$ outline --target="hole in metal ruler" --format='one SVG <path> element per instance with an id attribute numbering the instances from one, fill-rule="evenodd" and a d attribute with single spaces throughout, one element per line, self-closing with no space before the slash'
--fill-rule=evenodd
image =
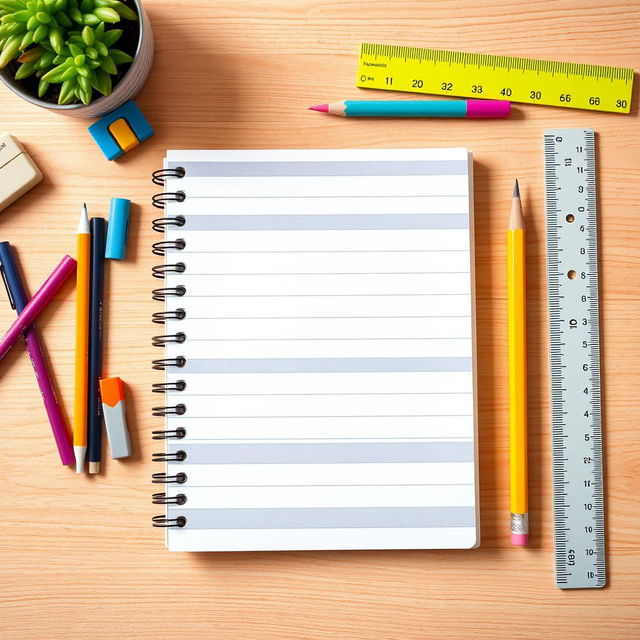
<path id="1" fill-rule="evenodd" d="M 570 223 L 574 222 L 575 220 L 575 216 L 572 214 L 568 214 L 566 217 L 566 221 Z"/>
<path id="2" fill-rule="evenodd" d="M 576 278 L 577 276 L 577 272 L 574 270 L 569 270 L 567 274 L 567 277 L 572 280 Z"/>

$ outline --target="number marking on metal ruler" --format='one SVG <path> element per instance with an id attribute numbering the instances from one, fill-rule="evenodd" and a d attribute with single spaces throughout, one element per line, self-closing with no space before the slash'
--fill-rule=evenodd
<path id="1" fill-rule="evenodd" d="M 603 485 L 603 455 L 601 433 L 601 411 L 596 194 L 594 132 L 586 129 L 547 130 L 544 135 L 546 227 L 550 350 L 554 520 L 556 583 L 560 589 L 602 587 L 606 584 Z"/>
<path id="2" fill-rule="evenodd" d="M 364 43 L 361 47 L 357 79 L 358 87 L 486 99 L 498 99 L 518 102 L 621 113 L 630 113 L 634 69 L 451 51 Z"/>

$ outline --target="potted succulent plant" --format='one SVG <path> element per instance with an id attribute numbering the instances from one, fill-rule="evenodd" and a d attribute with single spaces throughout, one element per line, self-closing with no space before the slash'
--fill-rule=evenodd
<path id="1" fill-rule="evenodd" d="M 113 110 L 135 95 L 142 87 L 150 70 L 153 54 L 153 38 L 148 18 L 139 0 L 0 0 L 0 79 L 16 93 L 32 103 L 79 117 L 96 117 Z"/>

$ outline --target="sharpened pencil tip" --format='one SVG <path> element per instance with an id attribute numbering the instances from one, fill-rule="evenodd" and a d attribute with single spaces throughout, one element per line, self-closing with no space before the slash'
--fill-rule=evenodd
<path id="1" fill-rule="evenodd" d="M 329 105 L 327 104 L 319 104 L 321 105 L 317 105 L 309 107 L 308 109 L 320 112 L 325 112 L 325 113 L 329 111 Z"/>
<path id="2" fill-rule="evenodd" d="M 520 195 L 519 190 L 519 186 L 518 181 L 516 178 L 513 193 L 513 197 L 517 199 Z"/>
<path id="3" fill-rule="evenodd" d="M 87 210 L 86 203 L 84 203 L 81 211 L 79 223 L 77 231 L 77 234 L 89 234 L 90 232 L 88 214 Z"/>

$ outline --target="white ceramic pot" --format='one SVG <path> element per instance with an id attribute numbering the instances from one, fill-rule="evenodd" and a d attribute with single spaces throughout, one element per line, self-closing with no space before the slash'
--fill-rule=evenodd
<path id="1" fill-rule="evenodd" d="M 76 104 L 60 105 L 44 101 L 24 90 L 19 81 L 15 80 L 6 69 L 0 72 L 0 80 L 13 91 L 32 104 L 67 115 L 80 118 L 96 118 L 112 111 L 134 97 L 142 88 L 150 72 L 153 59 L 154 49 L 153 35 L 150 22 L 140 0 L 132 0 L 136 7 L 139 19 L 139 38 L 133 62 L 125 75 L 114 88 L 110 95 L 101 97 L 95 100 L 88 105 Z"/>

